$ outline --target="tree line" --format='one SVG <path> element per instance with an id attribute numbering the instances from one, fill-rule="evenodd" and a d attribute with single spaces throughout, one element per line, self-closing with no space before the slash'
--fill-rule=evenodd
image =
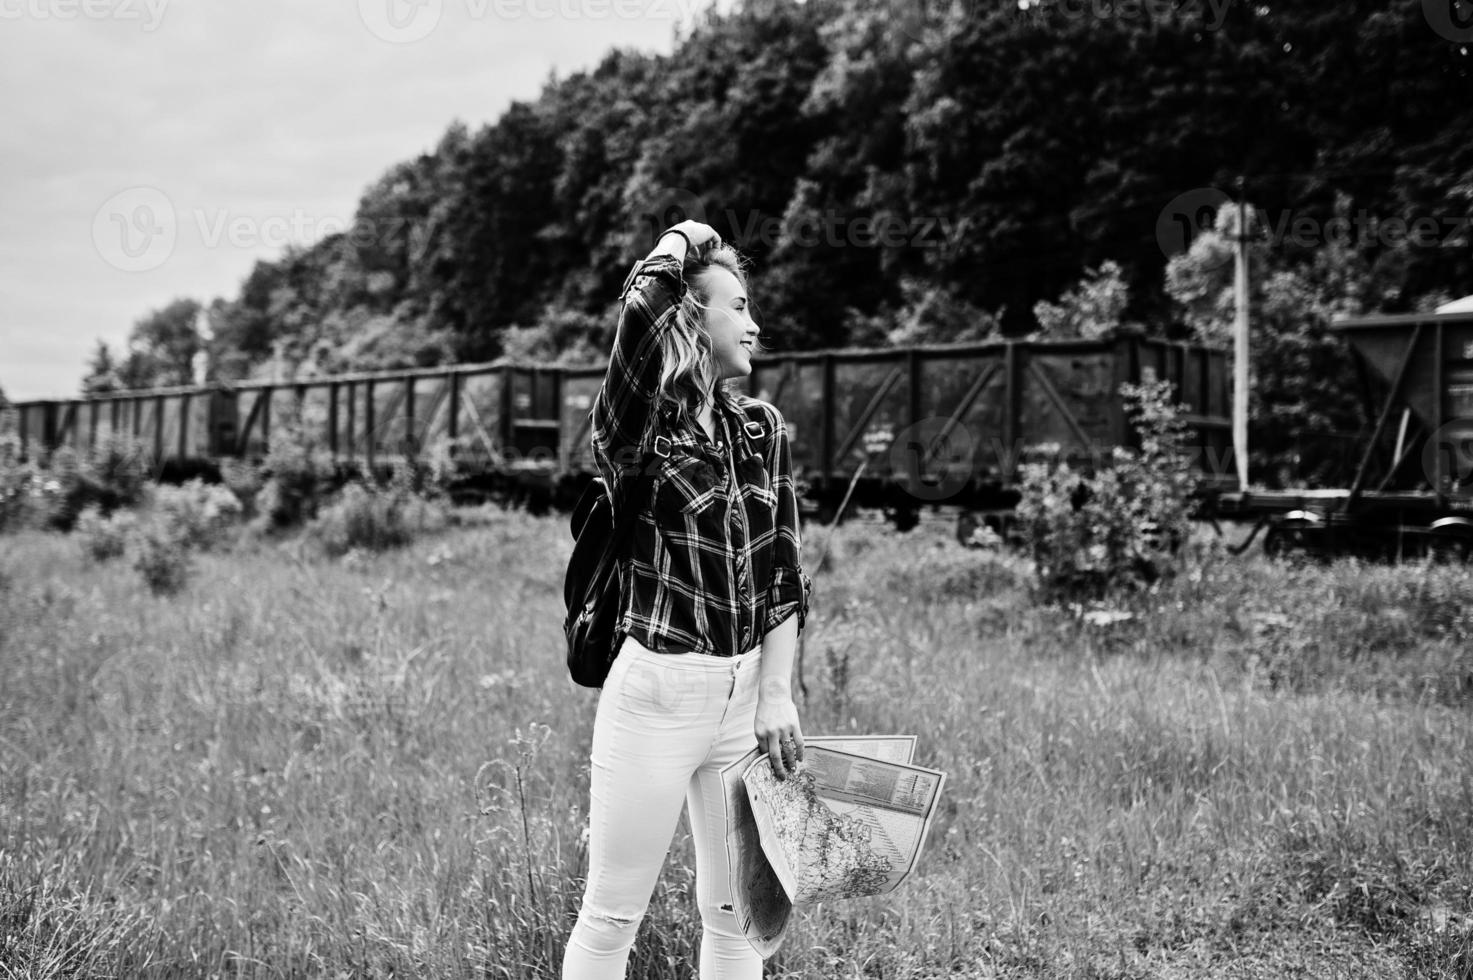
<path id="1" fill-rule="evenodd" d="M 476 361 L 503 356 L 590 361 L 608 348 L 621 280 L 660 229 L 685 216 L 705 219 L 752 260 L 752 293 L 767 346 L 778 350 L 1134 330 L 1175 337 L 1220 338 L 1231 317 L 1233 200 L 1251 201 L 1255 344 L 1254 412 L 1262 463 L 1292 479 L 1330 479 L 1337 456 L 1322 447 L 1364 425 L 1356 399 L 1327 390 L 1325 372 L 1349 372 L 1349 359 L 1324 329 L 1331 314 L 1420 309 L 1470 290 L 1473 127 L 1469 47 L 1420 0 L 1360 0 L 1331 6 L 1199 0 L 745 0 L 726 13 L 707 12 L 678 36 L 670 56 L 614 49 L 590 70 L 550 79 L 539 94 L 474 132 L 454 121 L 432 151 L 392 166 L 361 194 L 352 228 L 255 265 L 234 297 L 182 298 L 139 319 L 125 351 L 99 346 L 82 386 L 89 391 L 189 381 L 201 350 L 215 380 Z"/>

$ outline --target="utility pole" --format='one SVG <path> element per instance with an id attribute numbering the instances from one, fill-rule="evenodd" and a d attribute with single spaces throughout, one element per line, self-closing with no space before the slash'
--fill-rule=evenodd
<path id="1" fill-rule="evenodd" d="M 1238 182 L 1238 218 L 1235 239 L 1235 265 L 1234 380 L 1232 426 L 1233 450 L 1240 491 L 1248 489 L 1248 441 L 1249 327 L 1248 251 L 1247 253 L 1248 229 L 1244 181 L 1240 176 Z"/>

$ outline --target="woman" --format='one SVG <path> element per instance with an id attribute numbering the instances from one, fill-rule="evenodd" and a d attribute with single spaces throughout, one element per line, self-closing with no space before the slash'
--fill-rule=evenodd
<path id="1" fill-rule="evenodd" d="M 624 598 L 620 629 L 626 637 L 600 695 L 592 739 L 588 882 L 563 963 L 564 980 L 620 979 L 684 803 L 688 805 L 697 861 L 696 881 L 703 932 L 699 956 L 701 980 L 759 980 L 763 961 L 744 938 L 732 912 L 720 770 L 758 745 L 782 779 L 803 759 L 803 739 L 790 687 L 793 659 L 807 601 L 807 581 L 802 572 L 796 499 L 785 422 L 771 405 L 727 392 L 723 382 L 749 375 L 759 328 L 751 317 L 741 261 L 708 225 L 686 220 L 666 232 L 626 279 L 614 351 L 593 412 L 593 446 L 603 478 L 622 505 L 634 483 L 638 462 L 649 459 L 658 467 L 650 500 L 627 500 L 643 509 L 620 567 Z"/>

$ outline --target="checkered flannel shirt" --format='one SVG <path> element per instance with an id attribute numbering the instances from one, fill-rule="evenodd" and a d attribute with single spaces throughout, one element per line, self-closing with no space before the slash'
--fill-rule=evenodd
<path id="1" fill-rule="evenodd" d="M 802 572 L 797 501 L 786 425 L 775 407 L 753 398 L 719 399 L 715 411 L 717 437 L 713 442 L 696 422 L 677 423 L 672 412 L 655 409 L 662 360 L 661 336 L 675 327 L 677 305 L 686 288 L 678 258 L 658 255 L 638 263 L 625 281 L 615 345 L 592 415 L 592 440 L 597 466 L 617 503 L 629 499 L 639 462 L 651 446 L 657 450 L 653 488 L 634 527 L 620 567 L 624 606 L 620 630 L 653 651 L 731 656 L 755 648 L 766 633 L 796 614 L 801 630 L 806 615 L 810 582 Z"/>

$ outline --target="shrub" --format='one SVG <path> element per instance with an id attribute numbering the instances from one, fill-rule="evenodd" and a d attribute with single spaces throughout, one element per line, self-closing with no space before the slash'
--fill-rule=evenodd
<path id="1" fill-rule="evenodd" d="M 120 511 L 105 517 L 95 505 L 83 509 L 76 522 L 74 532 L 78 537 L 85 556 L 97 562 L 104 562 L 123 556 L 128 538 L 136 531 L 137 521 L 132 512 Z"/>
<path id="2" fill-rule="evenodd" d="M 314 518 L 336 483 L 336 473 L 330 452 L 310 437 L 298 422 L 287 421 L 272 429 L 269 451 L 264 464 L 266 482 L 254 499 L 256 511 L 269 527 L 282 528 L 300 525 Z"/>
<path id="3" fill-rule="evenodd" d="M 38 498 L 41 493 L 45 477 L 40 468 L 29 462 L 20 463 L 18 440 L 0 437 L 0 532 L 18 529 L 36 522 L 34 516 L 38 510 Z"/>
<path id="4" fill-rule="evenodd" d="M 338 500 L 323 511 L 309 527 L 309 536 L 330 556 L 340 556 L 355 548 L 378 551 L 401 546 L 413 539 L 403 515 L 403 500 L 394 494 L 373 489 L 361 483 L 354 482 L 345 486 Z"/>
<path id="5" fill-rule="evenodd" d="M 131 539 L 135 550 L 133 566 L 140 574 L 155 596 L 173 596 L 184 588 L 193 569 L 192 557 L 188 549 L 176 533 L 156 519 L 142 525 Z"/>
<path id="6" fill-rule="evenodd" d="M 1147 585 L 1175 570 L 1178 547 L 1188 537 L 1194 479 L 1183 421 L 1169 400 L 1170 386 L 1166 381 L 1122 386 L 1128 415 L 1140 438 L 1140 449 L 1114 448 L 1108 463 L 1091 472 L 1072 467 L 1055 446 L 1038 447 L 1039 458 L 1021 466 L 1021 499 L 1016 510 L 1018 529 L 1035 564 L 1038 587 L 1048 600 L 1098 599 L 1108 593 Z"/>
<path id="7" fill-rule="evenodd" d="M 243 510 L 240 502 L 231 490 L 222 486 L 209 484 L 198 478 L 180 486 L 160 486 L 154 489 L 154 505 L 159 514 L 174 530 L 184 547 L 209 550 L 216 546 L 239 520 Z"/>
<path id="8" fill-rule="evenodd" d="M 82 478 L 99 503 L 107 510 L 138 505 L 143 499 L 150 480 L 147 462 L 140 444 L 125 435 L 115 434 L 101 442 L 87 455 L 81 469 Z"/>
<path id="9" fill-rule="evenodd" d="M 427 499 L 408 491 L 410 477 L 397 471 L 389 487 L 379 488 L 358 482 L 347 484 L 336 501 L 324 509 L 309 526 L 309 536 L 326 555 L 338 557 L 354 549 L 381 551 L 406 545 L 418 534 L 442 528 L 447 522 L 446 507 L 440 501 Z"/>
<path id="10" fill-rule="evenodd" d="M 93 506 L 106 515 L 118 509 L 137 505 L 143 498 L 149 477 L 146 460 L 138 444 L 123 436 L 115 434 L 84 455 L 67 446 L 56 449 L 44 463 L 18 464 L 16 448 L 0 445 L 0 528 L 29 524 L 70 531 L 83 511 Z"/>

